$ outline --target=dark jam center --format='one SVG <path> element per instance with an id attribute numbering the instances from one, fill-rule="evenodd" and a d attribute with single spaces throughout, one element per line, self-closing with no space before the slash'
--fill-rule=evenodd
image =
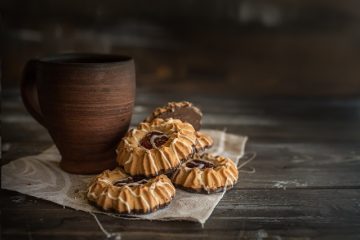
<path id="1" fill-rule="evenodd" d="M 149 180 L 145 179 L 144 179 L 128 177 L 128 178 L 123 179 L 114 181 L 113 184 L 114 186 L 121 187 L 125 185 L 131 186 L 136 185 L 143 184 L 147 182 Z"/>
<path id="2" fill-rule="evenodd" d="M 151 150 L 149 149 L 157 148 L 161 146 L 167 142 L 169 138 L 163 133 L 159 132 L 151 132 L 147 134 L 141 139 L 140 144 L 142 146 L 145 148 Z"/>
<path id="3" fill-rule="evenodd" d="M 132 182 L 133 182 L 133 179 L 130 177 L 123 179 L 114 181 L 113 184 L 114 185 L 120 187 Z"/>
<path id="4" fill-rule="evenodd" d="M 209 168 L 214 168 L 215 166 L 215 165 L 211 163 L 206 161 L 200 160 L 194 159 L 196 160 L 193 160 L 187 163 L 186 166 L 189 168 L 198 168 L 202 169 Z"/>

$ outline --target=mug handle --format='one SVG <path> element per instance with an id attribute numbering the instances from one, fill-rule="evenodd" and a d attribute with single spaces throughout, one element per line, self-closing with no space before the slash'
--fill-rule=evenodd
<path id="1" fill-rule="evenodd" d="M 45 122 L 43 116 L 41 112 L 38 96 L 36 84 L 36 75 L 38 63 L 40 61 L 33 59 L 27 62 L 23 70 L 21 85 L 20 84 L 21 96 L 24 104 L 27 110 L 38 123 L 45 127 Z"/>

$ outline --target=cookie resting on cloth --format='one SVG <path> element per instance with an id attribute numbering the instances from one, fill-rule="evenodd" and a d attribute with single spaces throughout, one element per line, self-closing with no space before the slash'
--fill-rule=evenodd
<path id="1" fill-rule="evenodd" d="M 1 183 L 2 189 L 14 191 L 58 204 L 58 205 L 86 212 L 90 212 L 98 214 L 105 214 L 109 216 L 114 216 L 113 221 L 117 222 L 118 214 L 111 211 L 103 211 L 101 208 L 89 203 L 87 196 L 87 191 L 89 184 L 95 176 L 91 175 L 86 175 L 70 174 L 60 169 L 59 164 L 62 156 L 54 145 L 39 154 L 22 157 L 14 160 L 2 166 Z M 204 223 L 208 220 L 216 206 L 223 197 L 224 192 L 209 195 L 201 194 L 194 194 L 186 191 L 176 190 L 176 195 L 168 206 L 164 209 L 147 214 L 142 214 L 132 215 L 129 219 L 142 219 L 166 221 L 175 220 L 186 220 Z M 239 159 L 243 156 L 247 140 L 247 136 L 242 136 L 231 134 L 216 130 L 209 130 L 203 129 L 202 131 L 211 136 L 214 141 L 214 152 L 232 159 L 233 159 L 237 165 Z"/>
<path id="2" fill-rule="evenodd" d="M 174 173 L 172 177 L 172 181 L 175 186 L 187 191 L 193 192 L 211 194 L 209 193 L 219 192 L 230 189 L 237 182 L 238 178 L 238 172 L 237 168 L 235 164 L 231 159 L 221 156 L 216 156 L 206 153 L 201 155 L 197 154 L 192 158 L 183 163 Z"/>
<path id="3" fill-rule="evenodd" d="M 145 179 L 136 181 L 130 176 L 126 174 L 118 168 L 114 170 L 107 170 L 100 174 L 93 180 L 88 189 L 87 196 L 88 200 L 104 210 L 109 211 L 113 211 L 118 213 L 133 214 L 141 214 L 153 212 L 169 204 L 175 195 L 175 189 L 169 178 L 165 175 L 161 175 L 151 179 Z"/>

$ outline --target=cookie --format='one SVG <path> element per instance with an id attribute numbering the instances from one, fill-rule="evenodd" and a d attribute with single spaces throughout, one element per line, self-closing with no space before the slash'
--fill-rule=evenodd
<path id="1" fill-rule="evenodd" d="M 144 214 L 153 212 L 169 204 L 175 195 L 176 191 L 169 178 L 165 175 L 161 175 L 151 179 L 145 179 L 137 181 L 118 168 L 111 171 L 107 170 L 97 176 L 91 183 L 88 189 L 87 197 L 89 201 L 93 203 L 102 209 L 108 211 L 112 211 L 123 214 Z"/>
<path id="2" fill-rule="evenodd" d="M 238 172 L 237 168 L 235 164 L 231 159 L 224 157 L 220 156 L 216 156 L 209 154 L 201 154 L 203 155 L 195 154 L 194 157 L 183 163 L 174 173 L 172 177 L 172 181 L 175 186 L 187 191 L 199 193 L 204 193 L 208 194 L 212 193 L 219 192 L 230 189 L 237 182 L 238 178 Z"/>
<path id="3" fill-rule="evenodd" d="M 162 174 L 168 174 L 175 170 L 181 163 L 193 155 L 197 141 L 196 132 L 191 124 L 183 122 L 177 119 L 154 119 L 151 123 L 143 122 L 136 128 L 129 131 L 120 143 L 117 149 L 117 161 L 120 166 L 123 167 L 125 172 L 132 176 L 149 177 L 153 177 Z"/>
<path id="4" fill-rule="evenodd" d="M 201 126 L 202 113 L 199 108 L 195 107 L 192 103 L 185 101 L 181 101 L 183 102 L 170 102 L 166 105 L 165 106 L 156 108 L 153 113 L 149 117 L 144 120 L 146 122 L 150 122 L 154 119 L 156 118 L 167 119 L 169 118 L 180 119 L 181 121 L 190 123 L 194 128 L 196 131 L 200 130 Z"/>

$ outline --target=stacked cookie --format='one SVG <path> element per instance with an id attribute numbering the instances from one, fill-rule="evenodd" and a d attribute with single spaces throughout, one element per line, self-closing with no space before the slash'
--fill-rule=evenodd
<path id="1" fill-rule="evenodd" d="M 112 171 L 106 170 L 94 179 L 88 190 L 88 199 L 105 210 L 113 210 L 120 213 L 149 213 L 169 204 L 175 195 L 176 191 L 174 186 L 190 192 L 207 193 L 217 192 L 231 188 L 238 180 L 238 171 L 233 161 L 225 157 L 212 155 L 203 152 L 213 145 L 213 140 L 206 134 L 199 132 L 202 114 L 199 109 L 188 102 L 170 102 L 166 106 L 158 108 L 147 118 L 135 128 L 128 131 L 117 148 L 117 160 L 119 167 Z"/>

